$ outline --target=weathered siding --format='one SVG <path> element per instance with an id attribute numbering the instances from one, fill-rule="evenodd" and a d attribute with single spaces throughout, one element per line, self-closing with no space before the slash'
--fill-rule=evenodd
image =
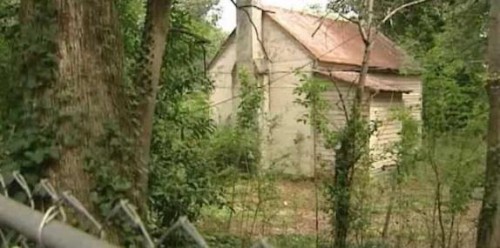
<path id="1" fill-rule="evenodd" d="M 274 120 L 271 124 L 272 127 L 270 131 L 271 135 L 268 154 L 270 162 L 275 164 L 273 169 L 282 169 L 287 173 L 298 173 L 306 175 L 312 175 L 313 171 L 313 139 L 311 125 L 300 123 L 297 121 L 305 115 L 308 110 L 293 102 L 298 98 L 294 93 L 295 88 L 301 84 L 301 76 L 296 75 L 295 70 L 301 71 L 307 76 L 311 75 L 312 60 L 304 49 L 288 34 L 272 20 L 266 15 L 263 20 L 264 24 L 263 36 L 266 49 L 271 61 L 269 83 L 269 106 L 270 118 Z"/>
<path id="2" fill-rule="evenodd" d="M 341 82 L 331 82 L 329 89 L 323 93 L 322 97 L 329 104 L 329 111 L 326 113 L 329 120 L 329 128 L 334 131 L 339 131 L 346 125 L 346 112 L 347 110 L 348 115 L 351 110 L 356 89 L 355 85 Z M 325 164 L 332 165 L 335 158 L 333 149 L 324 147 L 326 141 L 323 135 L 317 135 L 316 144 L 316 153 L 321 164 Z M 346 110 L 344 110 L 344 105 Z"/>
<path id="3" fill-rule="evenodd" d="M 390 80 L 394 82 L 394 84 L 401 85 L 407 89 L 411 90 L 411 93 L 403 94 L 403 100 L 406 107 L 411 109 L 414 120 L 421 121 L 422 101 L 422 84 L 420 78 L 417 76 L 405 76 L 401 75 L 381 74 L 377 74 L 377 76 L 386 79 Z"/>
<path id="4" fill-rule="evenodd" d="M 408 87 L 412 92 L 408 94 L 403 94 L 403 99 L 405 106 L 411 109 L 412 115 L 415 120 L 420 121 L 422 117 L 422 84 L 421 80 L 417 77 L 409 77 L 404 79 L 408 81 L 405 82 Z"/>
<path id="5" fill-rule="evenodd" d="M 401 84 L 413 92 L 408 94 L 384 92 L 380 92 L 374 96 L 370 102 L 369 111 L 370 120 L 380 122 L 378 131 L 370 138 L 370 146 L 372 150 L 372 156 L 374 160 L 373 167 L 378 168 L 385 166 L 394 164 L 393 158 L 387 154 L 387 150 L 393 147 L 393 144 L 399 140 L 399 133 L 401 129 L 401 123 L 393 118 L 394 109 L 404 107 L 410 107 L 414 118 L 417 120 L 421 120 L 421 86 L 418 77 L 407 77 L 394 75 L 380 74 L 376 74 L 394 82 L 394 84 Z M 324 99 L 329 101 L 330 109 L 328 115 L 330 122 L 330 127 L 334 130 L 340 130 L 345 124 L 346 117 L 340 101 L 339 92 L 342 94 L 347 110 L 350 111 L 352 101 L 355 96 L 355 86 L 347 83 L 337 83 L 338 89 L 333 87 L 323 94 Z M 333 150 L 324 148 L 325 140 L 321 135 L 318 135 L 316 146 L 316 152 L 321 162 L 331 164 L 335 158 Z"/>
<path id="6" fill-rule="evenodd" d="M 321 135 L 314 135 L 311 125 L 297 121 L 310 111 L 295 103 L 298 97 L 294 92 L 296 88 L 302 84 L 302 78 L 312 76 L 313 65 L 318 68 L 343 69 L 353 69 L 339 65 L 315 65 L 308 51 L 290 35 L 264 13 L 262 20 L 262 32 L 260 36 L 270 61 L 268 65 L 264 67 L 269 70 L 259 71 L 265 91 L 264 111 L 269 122 L 267 126 L 263 128 L 263 136 L 267 139 L 262 146 L 265 166 L 288 173 L 310 175 L 314 172 L 315 156 L 319 163 L 331 163 L 334 159 L 333 150 L 324 148 L 325 140 Z M 409 77 L 385 74 L 376 75 L 388 79 L 411 90 L 411 94 L 387 93 L 380 93 L 375 96 L 370 103 L 369 114 L 371 120 L 378 120 L 382 122 L 379 131 L 369 140 L 373 151 L 372 155 L 379 161 L 374 162 L 375 167 L 392 164 L 391 159 L 383 156 L 383 151 L 397 140 L 400 124 L 391 119 L 391 108 L 404 105 L 412 108 L 413 115 L 417 120 L 421 120 L 421 83 L 418 77 Z M 225 48 L 210 67 L 209 72 L 215 84 L 215 89 L 210 98 L 214 106 L 213 117 L 219 123 L 223 123 L 236 112 L 238 91 L 235 87 L 233 67 L 235 66 L 237 53 L 236 39 L 232 37 L 226 44 Z M 339 95 L 339 91 L 344 98 L 347 110 L 350 111 L 355 92 L 354 84 L 347 83 L 337 83 L 337 88 L 332 81 L 332 87 L 323 95 L 331 107 L 328 113 L 332 130 L 340 130 L 345 124 L 345 113 Z M 258 63 L 262 62 L 259 52 L 253 59 Z M 253 51 L 260 51 L 255 47 Z"/>
<path id="7" fill-rule="evenodd" d="M 214 81 L 214 89 L 213 93 L 210 97 L 211 104 L 215 105 L 212 109 L 212 118 L 218 123 L 223 123 L 228 120 L 232 113 L 234 104 L 232 99 L 233 95 L 232 78 L 232 72 L 236 59 L 236 46 L 233 39 L 228 41 L 227 46 L 213 63 L 209 71 L 211 79 Z"/>
<path id="8" fill-rule="evenodd" d="M 387 166 L 394 165 L 394 158 L 389 151 L 394 147 L 394 144 L 400 140 L 401 122 L 394 117 L 395 111 L 403 107 L 403 99 L 401 93 L 381 92 L 372 98 L 370 109 L 370 120 L 373 121 L 378 122 L 378 126 L 377 130 L 370 139 L 370 146 L 372 158 L 374 159 L 373 168 L 380 168 L 383 166 Z"/>

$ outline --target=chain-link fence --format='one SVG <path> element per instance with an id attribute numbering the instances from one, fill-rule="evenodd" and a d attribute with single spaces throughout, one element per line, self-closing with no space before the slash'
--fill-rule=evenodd
<path id="1" fill-rule="evenodd" d="M 105 241 L 106 233 L 105 226 L 113 219 L 123 215 L 140 235 L 143 242 L 143 247 L 153 248 L 158 247 L 173 233 L 180 231 L 193 241 L 195 247 L 207 248 L 208 244 L 192 223 L 185 217 L 181 217 L 157 239 L 152 238 L 141 218 L 136 211 L 136 208 L 125 199 L 116 204 L 103 223 L 99 222 L 83 205 L 77 198 L 67 191 L 60 193 L 46 180 L 41 180 L 35 188 L 31 190 L 23 176 L 18 172 L 14 172 L 7 177 L 0 176 L 0 186 L 4 193 L 0 197 L 0 237 L 3 247 L 52 247 L 56 248 L 69 247 L 75 248 L 84 247 L 117 247 Z M 91 228 L 99 237 L 94 236 L 81 230 L 75 228 L 68 224 L 67 210 L 70 210 L 83 218 Z M 8 188 L 15 183 L 25 193 L 29 207 L 9 197 Z M 51 198 L 51 204 L 44 213 L 35 210 L 35 196 L 45 196 Z M 254 248 L 261 248 L 272 247 L 264 240 L 260 240 L 251 247 Z"/>

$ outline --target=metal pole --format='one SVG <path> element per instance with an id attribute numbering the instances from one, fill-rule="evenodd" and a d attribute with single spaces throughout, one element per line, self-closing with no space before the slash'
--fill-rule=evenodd
<path id="1" fill-rule="evenodd" d="M 0 226 L 10 228 L 18 232 L 29 239 L 38 242 L 39 229 L 41 225 L 44 215 L 37 211 L 31 209 L 24 205 L 0 195 Z M 54 220 L 45 225 L 42 232 L 41 238 L 44 246 L 52 248 L 86 248 L 90 247 L 109 248 L 117 248 L 117 247 L 68 225 L 62 223 L 58 221 Z"/>

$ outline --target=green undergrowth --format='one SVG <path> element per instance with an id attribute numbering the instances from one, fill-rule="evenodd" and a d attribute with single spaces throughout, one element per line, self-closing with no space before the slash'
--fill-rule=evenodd
<path id="1" fill-rule="evenodd" d="M 292 234 L 288 235 L 277 235 L 268 237 L 263 239 L 270 245 L 277 248 L 316 248 L 316 236 L 312 235 L 295 235 Z M 210 247 L 219 248 L 223 248 L 244 247 L 245 242 L 243 238 L 236 235 L 220 234 L 208 234 L 206 239 Z M 328 247 L 326 240 L 320 238 L 318 248 Z M 251 244 L 257 243 L 260 239 L 253 239 Z"/>

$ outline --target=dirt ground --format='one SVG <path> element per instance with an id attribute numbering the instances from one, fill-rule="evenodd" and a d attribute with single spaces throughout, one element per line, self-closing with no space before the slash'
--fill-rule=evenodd
<path id="1" fill-rule="evenodd" d="M 310 180 L 279 180 L 269 187 L 275 187 L 276 191 L 268 194 L 267 196 L 261 197 L 260 203 L 255 189 L 248 189 L 253 186 L 247 185 L 240 186 L 233 202 L 233 207 L 235 212 L 232 216 L 229 209 L 209 209 L 204 212 L 205 218 L 198 224 L 204 229 L 208 229 L 220 231 L 228 231 L 238 234 L 250 234 L 258 236 L 295 234 L 293 235 L 316 235 L 317 231 L 321 233 L 329 230 L 329 219 L 327 215 L 321 208 L 322 192 L 316 192 L 314 183 Z M 316 193 L 318 194 L 318 210 L 316 202 Z"/>
<path id="2" fill-rule="evenodd" d="M 281 235 L 288 235 L 313 237 L 317 235 L 323 237 L 331 237 L 331 228 L 330 219 L 325 207 L 324 192 L 316 190 L 315 183 L 311 180 L 277 180 L 271 185 L 263 185 L 257 186 L 251 183 L 242 183 L 235 187 L 232 204 L 233 214 L 228 208 L 222 209 L 211 208 L 204 211 L 202 220 L 198 225 L 200 229 L 220 233 L 229 233 L 234 235 L 260 238 Z M 473 247 L 475 236 L 475 224 L 480 204 L 479 202 L 473 202 L 466 214 L 458 215 L 453 218 L 443 208 L 441 218 L 438 212 L 428 207 L 422 199 L 433 201 L 434 197 L 429 189 L 415 187 L 408 192 L 419 201 L 400 201 L 407 205 L 392 213 L 388 240 L 397 247 L 428 247 L 431 242 L 436 242 L 436 248 L 440 246 L 439 242 L 444 238 L 447 243 L 457 244 L 452 247 Z M 377 209 L 371 209 L 369 226 L 356 226 L 364 224 L 360 222 L 354 222 L 352 227 L 360 229 L 352 235 L 354 240 L 361 243 L 365 237 L 380 238 L 386 218 L 387 206 L 382 203 L 388 199 L 381 196 L 368 196 L 372 202 L 367 204 L 379 204 L 384 207 Z M 442 236 L 442 230 L 446 232 Z"/>

